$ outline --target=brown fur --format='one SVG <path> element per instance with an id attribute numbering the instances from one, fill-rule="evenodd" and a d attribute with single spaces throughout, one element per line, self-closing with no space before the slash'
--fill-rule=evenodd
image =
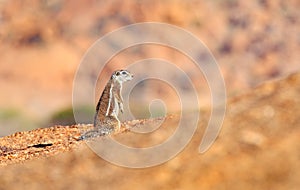
<path id="1" fill-rule="evenodd" d="M 118 118 L 119 111 L 123 112 L 123 100 L 121 94 L 122 87 L 122 83 L 132 79 L 132 75 L 127 71 L 122 70 L 118 71 L 115 71 L 106 85 L 103 91 L 98 103 L 96 107 L 96 113 L 94 117 L 94 124 L 95 130 L 88 131 L 81 136 L 80 139 L 85 139 L 105 135 L 110 133 L 113 131 L 120 129 L 120 122 Z"/>

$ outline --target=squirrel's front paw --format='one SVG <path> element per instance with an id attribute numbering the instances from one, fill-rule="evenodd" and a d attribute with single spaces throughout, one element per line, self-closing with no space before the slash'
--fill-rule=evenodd
<path id="1" fill-rule="evenodd" d="M 119 104 L 121 114 L 122 112 L 122 115 L 124 111 L 123 107 L 123 104 Z"/>

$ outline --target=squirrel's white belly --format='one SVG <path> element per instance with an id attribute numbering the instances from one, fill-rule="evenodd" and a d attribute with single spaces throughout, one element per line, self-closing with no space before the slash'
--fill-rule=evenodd
<path id="1" fill-rule="evenodd" d="M 113 115 L 117 117 L 119 113 L 119 106 L 118 101 L 116 97 L 114 97 L 114 107 L 112 115 Z"/>

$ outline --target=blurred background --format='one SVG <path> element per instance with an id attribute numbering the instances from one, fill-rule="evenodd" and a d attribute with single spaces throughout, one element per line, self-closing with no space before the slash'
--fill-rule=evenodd
<path id="1" fill-rule="evenodd" d="M 85 52 L 95 41 L 104 35 L 120 27 L 139 22 L 151 21 L 169 23 L 183 28 L 193 33 L 205 43 L 215 57 L 220 67 L 225 80 L 228 97 L 232 97 L 248 90 L 267 80 L 285 76 L 300 69 L 300 23 L 300 2 L 296 0 L 281 1 L 277 0 L 258 0 L 252 1 L 230 0 L 215 0 L 211 1 L 197 0 L 182 1 L 178 0 L 156 1 L 142 1 L 138 0 L 126 1 L 117 0 L 107 1 L 85 0 L 72 1 L 62 0 L 0 0 L 0 135 L 4 136 L 18 131 L 22 131 L 40 127 L 46 127 L 57 124 L 65 125 L 74 123 L 72 111 L 72 85 L 76 70 Z M 179 55 L 174 57 L 170 49 L 162 47 L 144 48 L 153 57 L 161 57 L 179 59 Z M 116 67 L 107 67 L 102 74 L 107 78 Z M 94 113 L 94 107 L 84 107 L 82 108 L 88 115 Z M 118 61 L 125 61 L 127 56 L 122 56 Z M 201 98 L 206 99 L 207 94 L 203 94 Z M 206 84 L 200 84 L 199 89 Z M 158 92 L 162 89 L 158 89 L 152 93 Z"/>

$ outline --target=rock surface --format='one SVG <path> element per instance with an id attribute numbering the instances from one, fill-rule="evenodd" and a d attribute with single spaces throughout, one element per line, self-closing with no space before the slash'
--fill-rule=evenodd
<path id="1" fill-rule="evenodd" d="M 0 168 L 0 189 L 117 189 L 152 189 L 156 188 L 165 189 L 297 189 L 300 185 L 300 145 L 299 141 L 300 131 L 300 72 L 283 79 L 265 83 L 245 94 L 230 100 L 227 105 L 227 112 L 221 132 L 218 138 L 211 148 L 203 154 L 198 154 L 198 147 L 209 116 L 209 111 L 203 111 L 199 126 L 193 138 L 186 148 L 172 160 L 158 166 L 144 169 L 131 169 L 116 166 L 100 158 L 83 143 L 76 142 L 73 137 L 79 136 L 78 126 L 65 127 L 59 126 L 46 129 L 40 129 L 29 132 L 19 133 L 0 139 L 1 151 L 0 157 L 2 165 L 14 162 L 20 150 L 20 155 L 31 155 L 31 160 L 18 164 L 9 164 Z M 131 139 L 133 144 L 138 145 L 145 143 L 147 138 L 141 137 L 134 138 L 139 135 L 130 132 L 117 135 L 122 140 Z M 152 139 L 164 137 L 166 128 L 163 128 L 152 134 Z M 164 121 L 175 127 L 174 122 L 180 118 L 173 116 Z M 11 158 L 6 158 L 5 152 L 10 154 Z M 25 157 L 22 156 L 19 161 L 23 161 Z M 148 120 L 150 124 L 156 120 Z M 131 123 L 136 126 L 136 121 Z M 147 123 L 146 120 L 139 123 Z M 56 147 L 56 151 L 51 150 Z"/>

